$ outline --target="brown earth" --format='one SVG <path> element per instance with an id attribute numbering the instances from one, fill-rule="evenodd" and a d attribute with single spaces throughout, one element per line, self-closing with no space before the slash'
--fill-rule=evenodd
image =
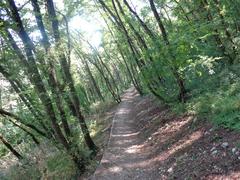
<path id="1" fill-rule="evenodd" d="M 94 174 L 90 179 L 95 180 L 128 180 L 141 179 L 145 180 L 170 179 L 240 179 L 240 133 L 221 128 L 216 128 L 206 120 L 199 120 L 190 115 L 174 116 L 168 108 L 157 104 L 156 101 L 148 96 L 144 97 L 140 97 L 134 89 L 130 89 L 123 95 L 123 101 L 119 106 L 114 118 L 109 141 L 108 146 L 104 154 L 100 164 Z"/>

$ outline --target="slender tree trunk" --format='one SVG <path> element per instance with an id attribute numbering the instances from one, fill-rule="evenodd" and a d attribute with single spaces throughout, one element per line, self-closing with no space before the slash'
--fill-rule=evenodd
<path id="1" fill-rule="evenodd" d="M 72 113 L 77 116 L 78 119 L 84 136 L 84 139 L 88 148 L 94 152 L 96 152 L 98 148 L 97 147 L 90 136 L 90 134 L 84 118 L 81 112 L 80 108 L 80 104 L 76 89 L 75 88 L 73 79 L 65 56 L 62 52 L 59 51 L 60 46 L 60 42 L 59 23 L 56 14 L 53 2 L 52 0 L 47 0 L 47 5 L 48 13 L 50 17 L 51 20 L 53 33 L 56 44 L 56 47 L 59 53 L 59 59 L 64 75 L 64 82 L 68 84 L 70 91 L 70 101 L 68 101 L 72 104 L 70 108 L 74 108 L 75 109 L 71 109 Z"/>
<path id="2" fill-rule="evenodd" d="M 9 118 L 7 119 L 15 126 L 22 130 L 28 135 L 32 138 L 33 142 L 37 143 L 35 144 L 38 145 L 40 144 L 39 140 L 35 137 L 35 135 L 25 128 L 12 120 Z M 7 118 L 4 114 L 3 116 Z M 0 113 L 1 115 L 1 111 L 0 109 Z"/>
<path id="3" fill-rule="evenodd" d="M 29 74 L 30 80 L 35 86 L 36 90 L 38 93 L 39 97 L 43 104 L 50 120 L 51 120 L 52 126 L 60 143 L 67 149 L 69 149 L 69 145 L 60 128 L 57 122 L 57 120 L 51 100 L 45 87 L 35 61 L 33 53 L 35 50 L 34 46 L 31 40 L 26 32 L 24 28 L 15 3 L 13 0 L 8 0 L 9 5 L 12 13 L 13 20 L 16 22 L 17 32 L 24 45 L 24 48 L 26 53 L 27 61 L 25 59 L 24 55 L 22 55 L 20 50 L 15 49 L 19 49 L 17 46 L 15 42 L 11 42 L 13 46 L 19 57 L 23 62 L 26 66 Z"/>
<path id="4" fill-rule="evenodd" d="M 139 93 L 141 95 L 143 95 L 142 88 L 141 88 L 140 84 L 134 75 L 134 72 L 129 69 L 131 69 L 128 64 L 123 52 L 121 48 L 121 46 L 118 41 L 117 42 L 114 38 L 114 34 L 111 29 L 106 19 L 104 17 L 104 20 L 112 37 L 114 40 L 116 45 L 117 45 L 118 50 L 121 56 L 125 66 L 129 75 L 131 81 L 136 89 Z"/>
<path id="5" fill-rule="evenodd" d="M 217 12 L 221 20 L 221 23 L 224 29 L 225 33 L 227 37 L 227 38 L 232 45 L 232 47 L 234 58 L 235 59 L 237 55 L 236 46 L 233 40 L 233 39 L 232 35 L 228 29 L 227 24 L 224 17 L 222 13 L 222 9 L 221 9 L 219 0 L 213 0 L 213 2 L 214 2 L 216 6 Z M 206 2 L 208 1 L 206 0 L 205 0 Z"/>
<path id="6" fill-rule="evenodd" d="M 234 58 L 228 53 L 226 48 L 220 36 L 219 30 L 214 28 L 215 35 L 214 36 L 217 46 L 223 54 L 225 56 L 228 58 L 229 58 L 229 61 L 231 65 L 234 61 Z M 207 7 L 209 5 L 208 2 L 209 1 L 203 0 L 201 2 L 201 4 L 203 8 L 203 10 L 205 10 L 207 14 L 207 19 L 209 22 L 210 23 L 214 22 L 213 21 L 213 18 L 211 13 Z"/>
<path id="7" fill-rule="evenodd" d="M 7 116 L 14 119 L 18 122 L 31 129 L 38 133 L 40 135 L 44 137 L 46 137 L 45 133 L 40 130 L 35 126 L 28 123 L 26 123 L 19 117 L 13 114 L 2 109 L 0 109 L 0 114 L 4 116 Z"/>
<path id="8" fill-rule="evenodd" d="M 48 138 L 53 138 L 50 136 L 52 136 L 50 131 L 44 123 L 42 118 L 44 118 L 44 115 L 39 111 L 38 110 L 35 106 L 32 100 L 28 94 L 24 92 L 28 91 L 21 85 L 21 83 L 16 79 L 12 79 L 13 76 L 10 74 L 0 65 L 0 73 L 8 80 L 12 87 L 19 96 L 20 98 L 29 110 L 38 121 L 42 128 L 44 129 L 45 133 L 42 132 L 44 136 Z"/>
<path id="9" fill-rule="evenodd" d="M 114 89 L 111 84 L 108 78 L 108 76 L 107 78 L 102 68 L 96 63 L 92 63 L 96 68 L 99 72 L 103 78 L 107 87 L 113 98 L 117 103 L 120 103 L 121 102 L 118 96 L 115 92 Z"/>
<path id="10" fill-rule="evenodd" d="M 13 147 L 8 141 L 7 143 L 7 139 L 6 141 L 0 133 L 0 140 L 6 147 L 9 151 L 13 153 L 13 155 L 15 155 L 19 160 L 23 159 L 22 155 L 15 149 Z"/>
<path id="11" fill-rule="evenodd" d="M 136 11 L 133 10 L 127 1 L 128 0 L 123 0 L 124 3 L 132 14 L 136 17 L 140 24 L 143 28 L 144 30 L 149 36 L 150 37 L 154 40 L 156 39 L 154 38 L 156 38 L 154 34 L 150 29 L 144 21 L 143 23 L 143 21 L 139 16 Z"/>
<path id="12" fill-rule="evenodd" d="M 179 1 L 175 0 L 173 0 L 179 7 L 187 21 L 191 22 L 190 21 L 190 19 L 184 9 L 181 5 Z"/>
<path id="13" fill-rule="evenodd" d="M 145 40 L 141 35 L 131 23 L 131 22 L 128 21 L 129 26 L 130 28 L 134 33 L 136 37 L 138 42 L 139 42 L 139 46 L 144 48 L 145 52 L 147 52 L 148 57 L 151 65 L 154 61 L 152 56 L 151 55 L 148 51 L 149 51 L 149 48 Z M 151 84 L 155 83 L 154 87 L 160 86 L 162 82 L 162 77 L 159 76 L 157 70 L 156 71 L 155 66 L 153 66 L 154 72 L 156 73 L 155 77 L 153 77 L 153 82 L 151 82 Z M 120 4 L 119 0 L 116 0 L 118 7 L 121 13 L 124 17 L 126 16 L 124 11 Z M 118 14 L 118 12 L 114 2 L 114 0 L 112 0 L 112 3 L 116 14 Z M 155 81 L 154 78 L 156 78 L 159 80 L 157 81 Z M 119 18 L 120 18 L 119 14 L 118 17 Z"/>
<path id="14" fill-rule="evenodd" d="M 115 94 L 119 102 L 121 102 L 121 99 L 119 94 L 119 90 L 116 82 L 111 72 L 106 64 L 104 63 L 102 58 L 99 54 L 98 52 L 97 56 L 101 65 L 105 68 L 103 69 L 106 69 L 107 74 L 109 75 L 111 80 L 112 80 L 113 88 L 116 89 L 116 93 Z"/>
<path id="15" fill-rule="evenodd" d="M 169 42 L 167 33 L 162 21 L 158 13 L 155 5 L 153 0 L 149 0 L 151 9 L 153 13 L 155 18 L 156 18 L 160 31 L 162 34 L 162 38 L 163 36 L 164 42 L 167 44 L 165 45 L 169 45 Z"/>
<path id="16" fill-rule="evenodd" d="M 52 91 L 54 94 L 56 102 L 57 109 L 59 110 L 60 114 L 60 118 L 63 125 L 63 127 L 64 131 L 67 136 L 71 136 L 71 131 L 67 120 L 67 116 L 64 109 L 64 105 L 61 97 L 59 96 L 62 95 L 60 90 L 59 89 L 59 85 L 58 85 L 56 77 L 54 68 L 52 64 L 50 64 L 50 68 L 49 77 L 48 81 L 51 87 L 52 87 Z"/>
<path id="17" fill-rule="evenodd" d="M 49 85 L 51 86 L 51 90 L 55 97 L 57 107 L 60 113 L 60 117 L 62 122 L 65 133 L 67 136 L 71 136 L 71 133 L 68 122 L 67 121 L 67 116 L 64 109 L 64 105 L 61 96 L 61 91 L 59 90 L 59 86 L 56 78 L 56 74 L 53 63 L 52 63 L 51 59 L 47 58 L 49 59 L 49 64 L 50 68 L 49 73 L 48 72 L 49 77 L 47 77 Z M 42 43 L 44 47 L 47 54 L 48 55 L 49 50 L 50 46 L 49 39 L 45 29 L 45 27 L 43 23 L 42 16 L 41 14 L 39 5 L 37 0 L 31 0 L 32 4 L 34 8 L 35 18 L 37 22 L 37 24 L 42 36 Z"/>
<path id="18" fill-rule="evenodd" d="M 107 12 L 114 20 L 114 21 L 111 19 L 114 24 L 116 23 L 117 25 L 118 30 L 123 33 L 123 34 L 126 38 L 127 42 L 132 53 L 134 59 L 144 78 L 147 83 L 146 83 L 148 88 L 152 93 L 153 91 L 153 87 L 155 87 L 155 85 L 152 85 L 152 83 L 148 81 L 143 70 L 143 66 L 145 66 L 145 62 L 141 59 L 138 57 L 140 57 L 137 48 L 135 48 L 134 44 L 120 16 L 116 8 L 114 1 L 112 0 L 112 3 L 115 10 L 116 16 L 114 14 L 102 0 L 98 0 L 98 1 L 102 6 L 105 12 Z M 156 96 L 159 97 L 161 99 L 163 99 L 160 95 Z M 157 94 L 156 90 L 154 90 L 154 93 Z"/>
<path id="19" fill-rule="evenodd" d="M 99 98 L 103 101 L 105 101 L 105 100 L 96 81 L 89 67 L 88 61 L 86 59 L 85 62 L 83 58 L 82 61 L 85 65 L 85 68 L 89 76 L 95 90 Z"/>
<path id="20" fill-rule="evenodd" d="M 169 43 L 167 32 L 157 11 L 156 7 L 153 0 L 149 0 L 150 6 L 155 18 L 156 19 L 161 33 L 164 41 L 167 46 L 171 45 L 170 44 L 170 41 Z M 179 89 L 179 99 L 181 102 L 185 102 L 185 97 L 186 91 L 183 78 L 181 76 L 178 72 L 178 69 L 174 66 L 172 69 L 173 75 L 175 76 Z M 177 58 L 173 57 L 173 61 L 174 60 Z M 173 56 L 172 53 L 171 55 Z"/>
<path id="21" fill-rule="evenodd" d="M 101 67 L 101 69 L 105 69 L 106 70 L 108 75 L 109 75 L 111 80 L 112 80 L 113 85 L 113 89 L 116 89 L 116 94 L 114 90 L 114 92 L 117 98 L 117 102 L 121 102 L 121 99 L 119 94 L 119 90 L 116 82 L 115 81 L 115 80 L 111 72 L 108 67 L 104 62 L 101 56 L 95 47 L 91 45 L 92 44 L 88 42 L 90 41 L 88 41 L 84 39 L 83 40 L 87 42 L 90 47 L 96 55 L 97 58 L 99 63 L 99 67 Z M 109 56 L 108 56 L 109 58 L 111 57 Z M 106 52 L 105 53 L 108 55 Z"/>

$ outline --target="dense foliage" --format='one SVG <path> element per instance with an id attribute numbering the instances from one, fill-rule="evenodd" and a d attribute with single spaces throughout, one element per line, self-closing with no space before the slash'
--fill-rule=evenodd
<path id="1" fill-rule="evenodd" d="M 1 82 L 0 93 L 0 152 L 0 156 L 6 155 L 8 149 L 26 166 L 35 162 L 31 158 L 35 153 L 37 147 L 50 146 L 56 155 L 49 155 L 48 160 L 44 162 L 50 171 L 54 172 L 56 168 L 63 169 L 61 161 L 67 163 L 65 170 L 71 174 L 64 174 L 70 177 L 74 174 L 66 169 L 72 167 L 77 169 L 81 172 L 85 171 L 86 166 L 99 150 L 92 139 L 90 129 L 92 121 L 86 121 L 85 116 L 94 112 L 92 107 L 112 101 L 121 102 L 121 93 L 130 86 L 134 86 L 141 95 L 149 93 L 178 111 L 192 113 L 202 118 L 206 118 L 219 125 L 236 130 L 240 130 L 240 114 L 239 55 L 240 11 L 239 0 L 149 0 L 133 2 L 129 0 L 94 0 L 90 1 L 78 0 L 74 1 L 64 0 L 64 8 L 60 11 L 53 0 L 33 0 L 27 1 L 5 0 L 0 2 L 0 78 Z M 97 14 L 104 23 L 102 30 L 102 40 L 100 45 L 96 48 L 85 36 L 83 32 L 69 30 L 69 22 L 72 17 L 79 16 L 84 12 L 88 15 Z M 43 170 L 34 174 L 41 176 Z M 66 154 L 59 159 L 60 154 Z"/>

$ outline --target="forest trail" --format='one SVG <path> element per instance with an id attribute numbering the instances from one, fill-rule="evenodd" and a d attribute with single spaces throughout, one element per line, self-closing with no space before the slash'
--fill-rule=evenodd
<path id="1" fill-rule="evenodd" d="M 185 114 L 181 115 L 177 115 L 172 114 L 170 109 L 162 105 L 157 104 L 155 100 L 148 96 L 143 97 L 139 96 L 134 88 L 130 88 L 122 97 L 123 101 L 119 106 L 116 112 L 112 125 L 108 146 L 99 165 L 94 174 L 90 179 L 93 180 L 133 180 L 138 179 L 142 180 L 175 179 L 196 179 L 196 177 L 202 177 L 199 179 L 240 179 L 240 160 L 239 133 L 221 128 L 215 128 L 212 124 L 207 121 L 197 121 L 195 117 Z"/>
<path id="2" fill-rule="evenodd" d="M 151 172 L 147 171 L 147 166 L 143 165 L 147 158 L 148 157 L 138 150 L 141 146 L 142 142 L 139 136 L 139 131 L 134 127 L 136 119 L 135 120 L 136 115 L 133 108 L 135 105 L 136 98 L 138 98 L 138 94 L 136 93 L 135 89 L 131 88 L 123 95 L 123 101 L 120 105 L 115 115 L 110 136 L 108 147 L 104 154 L 100 165 L 97 169 L 92 180 L 98 180 L 129 179 L 147 179 L 152 176 Z"/>
<path id="3" fill-rule="evenodd" d="M 0 154 L 0 180 L 37 179 L 72 179 L 127 180 L 216 179 L 240 180 L 240 41 L 239 0 L 120 0 L 74 0 L 1 0 L 0 7 Z M 91 154 L 98 149 L 98 153 Z"/>

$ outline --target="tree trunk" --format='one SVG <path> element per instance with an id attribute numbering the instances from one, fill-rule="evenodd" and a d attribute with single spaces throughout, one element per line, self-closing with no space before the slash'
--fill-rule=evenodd
<path id="1" fill-rule="evenodd" d="M 44 136 L 47 138 L 53 138 L 50 136 L 52 136 L 50 131 L 44 123 L 42 118 L 44 118 L 44 116 L 37 108 L 32 101 L 32 100 L 28 94 L 24 93 L 26 90 L 17 79 L 12 79 L 13 75 L 12 77 L 0 64 L 0 73 L 2 73 L 4 77 L 8 80 L 12 87 L 19 96 L 20 98 L 29 110 L 38 121 L 41 126 L 44 130 L 46 132 L 41 132 L 43 136 Z"/>
<path id="2" fill-rule="evenodd" d="M 35 49 L 33 44 L 31 40 L 26 32 L 24 28 L 15 3 L 13 0 L 8 0 L 12 14 L 13 20 L 16 22 L 17 32 L 24 45 L 24 48 L 26 53 L 27 61 L 25 59 L 24 55 L 22 55 L 20 50 L 16 52 L 18 53 L 17 54 L 26 66 L 28 71 L 30 80 L 35 86 L 36 90 L 38 93 L 40 99 L 44 106 L 48 116 L 51 121 L 52 125 L 52 126 L 60 143 L 67 149 L 69 149 L 69 145 L 60 128 L 57 122 L 57 120 L 51 100 L 45 87 L 38 69 L 34 58 L 33 52 L 35 52 Z M 12 42 L 17 49 L 19 49 L 16 44 L 15 42 Z"/>
<path id="3" fill-rule="evenodd" d="M 151 36 L 151 39 L 155 40 L 156 37 L 155 37 L 154 33 L 150 30 L 145 22 L 143 22 L 143 21 L 139 16 L 136 11 L 133 10 L 127 1 L 128 0 L 123 0 L 124 3 L 132 14 L 135 16 L 143 28 L 145 32 L 149 35 L 150 38 Z"/>
<path id="4" fill-rule="evenodd" d="M 85 68 L 89 76 L 95 90 L 99 98 L 103 101 L 105 101 L 105 100 L 96 81 L 89 67 L 88 61 L 83 59 L 82 58 L 82 62 L 85 64 Z"/>
<path id="5" fill-rule="evenodd" d="M 226 48 L 220 36 L 219 30 L 214 28 L 215 35 L 214 36 L 217 46 L 223 54 L 223 55 L 229 59 L 230 64 L 232 64 L 234 62 L 234 58 L 228 53 Z M 201 3 L 201 4 L 203 8 L 203 10 L 205 10 L 207 14 L 207 19 L 209 22 L 210 23 L 214 22 L 213 21 L 213 17 L 211 13 L 207 7 L 209 5 L 207 1 L 206 0 L 202 0 Z"/>
<path id="6" fill-rule="evenodd" d="M 46 137 L 46 135 L 40 130 L 35 126 L 24 122 L 22 119 L 15 115 L 2 109 L 0 109 L 0 114 L 4 116 L 7 116 L 14 119 L 18 122 L 31 129 L 38 133 L 40 135 L 44 137 Z"/>
<path id="7" fill-rule="evenodd" d="M 142 71 L 143 67 L 145 64 L 145 62 L 140 59 L 139 53 L 137 49 L 134 45 L 133 41 L 130 36 L 118 12 L 115 5 L 114 1 L 112 1 L 112 3 L 116 13 L 116 17 L 114 14 L 102 0 L 98 0 L 99 2 L 102 6 L 105 12 L 107 12 L 114 20 L 114 21 L 111 19 L 114 24 L 116 23 L 117 25 L 118 30 L 123 33 L 123 34 L 126 38 L 126 40 L 132 53 L 134 59 L 137 65 L 144 77 L 145 77 L 145 73 Z M 147 86 L 150 91 L 152 91 L 152 87 L 151 82 L 147 82 Z M 159 97 L 160 97 L 160 95 L 156 96 Z M 147 80 L 146 77 L 145 80 Z M 156 93 L 155 91 L 154 93 Z"/>
<path id="8" fill-rule="evenodd" d="M 120 97 L 115 93 L 114 89 L 111 84 L 108 78 L 107 76 L 106 78 L 106 76 L 103 69 L 96 63 L 92 63 L 96 68 L 99 72 L 103 78 L 107 87 L 113 98 L 117 103 L 119 103 L 122 101 L 118 98 Z"/>
<path id="9" fill-rule="evenodd" d="M 61 96 L 61 91 L 59 90 L 59 86 L 56 78 L 56 74 L 53 63 L 52 63 L 51 59 L 47 58 L 49 59 L 49 64 L 50 68 L 49 73 L 48 72 L 49 77 L 47 77 L 49 85 L 51 86 L 51 90 L 54 95 L 55 95 L 56 103 L 58 109 L 60 113 L 60 117 L 62 122 L 65 133 L 67 136 L 71 136 L 71 133 L 68 122 L 67 121 L 67 116 L 64 109 L 64 105 Z M 36 19 L 38 27 L 41 33 L 42 37 L 42 43 L 44 47 L 47 54 L 48 55 L 49 50 L 50 46 L 49 39 L 46 32 L 45 27 L 43 23 L 42 17 L 39 6 L 37 0 L 31 0 L 32 4 L 34 8 L 35 19 Z"/>
<path id="10" fill-rule="evenodd" d="M 50 18 L 52 24 L 52 28 L 56 45 L 56 49 L 58 50 L 59 54 L 59 59 L 64 75 L 64 80 L 66 84 L 68 84 L 70 91 L 70 101 L 71 105 L 70 107 L 73 114 L 76 115 L 79 121 L 81 129 L 83 133 L 84 137 L 84 139 L 89 149 L 93 151 L 94 153 L 98 149 L 97 147 L 90 136 L 90 134 L 84 118 L 81 112 L 80 108 L 80 104 L 76 89 L 75 88 L 73 79 L 65 56 L 64 53 L 59 51 L 60 45 L 60 41 L 59 24 L 56 15 L 54 5 L 52 0 L 47 0 L 47 7 Z"/>
<path id="11" fill-rule="evenodd" d="M 216 6 L 217 12 L 220 18 L 222 26 L 223 26 L 225 33 L 227 37 L 227 38 L 232 45 L 232 47 L 234 58 L 235 59 L 237 55 L 237 52 L 235 43 L 234 43 L 232 35 L 228 29 L 227 24 L 224 17 L 222 13 L 222 9 L 221 9 L 219 0 L 213 0 L 213 2 L 214 2 Z M 206 0 L 205 0 L 206 2 L 208 1 Z"/>
<path id="12" fill-rule="evenodd" d="M 18 152 L 18 151 L 14 149 L 12 145 L 4 139 L 2 135 L 0 133 L 0 141 L 5 145 L 8 150 L 11 150 L 9 151 L 13 153 L 13 155 L 15 155 L 19 160 L 23 159 L 22 155 L 19 153 Z"/>
<path id="13" fill-rule="evenodd" d="M 170 44 L 169 40 L 168 39 L 167 31 L 166 30 L 158 13 L 153 0 L 149 0 L 150 6 L 155 18 L 157 21 L 160 31 L 162 34 L 163 39 L 166 45 L 169 46 Z M 172 68 L 172 72 L 177 82 L 179 89 L 179 99 L 181 102 L 185 102 L 186 91 L 183 78 L 181 76 L 178 71 L 178 70 L 175 66 Z M 172 55 L 172 53 L 171 52 L 170 52 L 173 57 L 173 60 L 177 59 Z"/>
<path id="14" fill-rule="evenodd" d="M 15 122 L 9 118 L 9 121 L 15 126 L 22 130 L 28 135 L 32 138 L 33 142 L 37 143 L 35 144 L 37 145 L 41 144 L 40 143 L 33 133 L 32 133 L 28 130 Z M 2 116 L 7 117 L 5 115 Z M 1 115 L 1 111 L 0 113 Z"/>

